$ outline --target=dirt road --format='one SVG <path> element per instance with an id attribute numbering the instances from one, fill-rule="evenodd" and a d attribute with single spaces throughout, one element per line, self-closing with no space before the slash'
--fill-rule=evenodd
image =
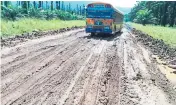
<path id="1" fill-rule="evenodd" d="M 91 37 L 90 35 L 85 33 L 83 29 L 75 30 L 56 35 L 43 37 L 41 38 L 28 41 L 14 47 L 2 49 L 1 64 L 1 99 L 2 105 L 176 105 L 176 90 L 173 83 L 168 80 L 165 75 L 160 72 L 156 63 L 151 59 L 150 54 L 142 45 L 138 44 L 132 34 L 128 30 L 124 28 L 122 33 L 111 37 L 105 36 L 104 37 L 100 36 Z"/>

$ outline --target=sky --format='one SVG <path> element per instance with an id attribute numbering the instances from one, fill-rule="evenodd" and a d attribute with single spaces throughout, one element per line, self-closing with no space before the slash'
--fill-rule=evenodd
<path id="1" fill-rule="evenodd" d="M 106 2 L 111 4 L 116 7 L 130 7 L 130 8 L 134 6 L 136 2 L 136 0 L 60 0 L 62 1 L 97 1 Z M 22 0 L 9 0 L 12 1 L 24 1 Z M 60 1 L 58 0 L 52 0 L 53 1 Z M 27 0 L 30 1 L 35 1 L 33 0 Z M 37 1 L 42 1 L 40 0 L 34 0 Z M 52 1 L 50 0 L 46 0 L 49 1 Z M 43 0 L 43 1 L 47 1 L 45 0 Z M 141 0 L 139 0 L 139 1 L 140 1 Z"/>
<path id="2" fill-rule="evenodd" d="M 65 1 L 95 1 L 106 2 L 111 4 L 116 7 L 127 7 L 131 8 L 136 4 L 136 0 L 62 0 Z M 141 0 L 137 0 L 139 1 Z"/>
<path id="3" fill-rule="evenodd" d="M 107 2 L 111 4 L 116 7 L 127 7 L 131 8 L 132 7 L 136 4 L 136 0 L 104 0 L 102 1 Z"/>
<path id="4" fill-rule="evenodd" d="M 106 2 L 111 4 L 116 7 L 125 7 L 132 8 L 136 3 L 136 1 L 173 1 L 171 0 L 61 0 L 64 1 L 97 1 Z M 18 1 L 16 0 L 10 0 L 13 1 Z M 52 0 L 53 1 L 59 1 L 57 0 Z M 24 1 L 22 0 L 17 0 L 20 1 Z M 33 0 L 28 0 L 31 1 L 35 1 Z M 34 0 L 37 1 L 41 1 L 39 0 Z M 51 0 L 47 0 L 47 1 L 51 1 Z"/>

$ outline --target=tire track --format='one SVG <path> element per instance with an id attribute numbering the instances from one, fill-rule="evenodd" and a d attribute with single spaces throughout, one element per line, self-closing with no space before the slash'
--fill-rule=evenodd
<path id="1" fill-rule="evenodd" d="M 92 49 L 92 56 L 87 64 L 87 65 L 84 70 L 79 77 L 79 78 L 75 84 L 74 87 L 69 94 L 69 95 L 66 96 L 68 97 L 64 102 L 64 104 L 68 105 L 71 104 L 76 104 L 83 105 L 83 104 L 85 100 L 84 100 L 89 89 L 88 88 L 91 82 L 92 80 L 93 82 L 93 74 L 95 71 L 93 70 L 97 67 L 94 66 L 98 63 L 97 61 L 99 60 L 100 56 L 101 53 L 104 48 L 105 44 L 101 42 L 96 46 L 94 46 L 96 47 Z"/>
<path id="2" fill-rule="evenodd" d="M 55 67 L 51 67 L 54 69 Z M 80 53 L 82 51 L 78 52 Z M 58 75 L 57 72 L 56 74 Z M 35 88 L 34 90 L 36 91 Z M 79 49 L 81 50 L 83 49 Z M 56 69 L 57 69 L 58 68 L 56 68 Z M 64 72 L 65 72 L 65 71 L 64 70 Z M 55 75 L 55 74 L 54 73 L 54 75 Z M 61 73 L 61 75 L 62 75 L 62 74 Z M 64 75 L 64 74 L 63 73 L 63 75 Z M 53 76 L 52 75 L 52 77 L 53 77 Z M 51 79 L 51 78 L 50 77 L 50 79 Z M 42 83 L 41 82 L 41 84 L 42 84 Z"/>
<path id="3" fill-rule="evenodd" d="M 42 50 L 46 50 L 51 47 L 62 47 L 62 45 L 64 46 L 65 44 L 73 42 L 76 40 L 77 40 L 77 38 L 69 37 L 66 39 L 62 39 L 63 41 L 62 43 L 61 40 L 59 40 L 55 39 L 39 43 L 39 44 L 29 46 L 26 50 L 22 51 L 25 53 L 20 54 L 13 59 L 12 58 L 14 58 L 12 56 L 9 57 L 10 59 L 7 58 L 7 61 L 6 59 L 2 59 L 3 61 L 3 65 L 2 63 L 1 68 L 8 69 L 4 67 L 9 67 L 12 62 L 13 65 L 14 66 L 19 65 L 17 64 L 23 61 L 20 61 L 24 59 L 25 58 L 26 58 L 25 60 L 27 60 L 33 57 L 35 57 L 35 55 L 36 53 L 36 56 L 41 55 L 40 52 L 42 52 Z M 76 35 L 78 33 L 80 32 L 76 32 Z M 11 62 L 11 59 L 13 60 Z M 75 34 L 75 33 L 71 33 L 74 34 Z M 43 46 L 44 44 L 44 48 Z M 20 59 L 18 58 L 22 58 Z M 36 49 L 38 50 L 35 50 Z M 37 54 L 38 52 L 38 55 Z"/>
<path id="4" fill-rule="evenodd" d="M 29 72 L 25 75 L 24 76 L 25 71 L 23 71 L 23 73 L 18 77 L 16 78 L 19 78 L 15 81 L 17 82 L 13 81 L 13 83 L 14 85 L 21 86 L 17 84 L 24 83 L 24 81 L 27 81 L 28 79 L 33 77 L 33 75 L 34 77 L 36 73 L 39 74 L 43 67 L 44 68 L 45 68 L 49 66 L 53 63 L 55 62 L 53 58 L 58 54 L 60 54 L 61 51 L 64 55 L 65 54 L 68 52 L 63 52 L 64 48 L 65 49 L 68 51 L 70 51 L 71 50 L 70 48 L 69 50 L 67 45 L 66 47 L 64 47 L 61 49 L 57 51 L 53 51 L 55 52 L 55 55 L 52 51 L 53 54 L 47 54 L 50 56 L 47 57 L 46 55 L 47 60 L 43 61 L 44 60 L 43 58 L 40 62 L 42 63 L 40 64 L 37 63 L 37 65 L 34 65 L 30 68 L 25 69 L 28 70 L 33 70 L 31 72 L 27 71 Z M 73 48 L 75 49 L 76 48 L 80 46 L 76 43 L 71 45 L 76 46 L 77 46 L 77 47 L 71 47 L 72 49 L 73 51 Z M 11 86 L 12 84 L 12 83 L 10 84 Z M 8 87 L 5 88 L 8 89 Z M 3 93 L 3 88 L 2 91 Z M 35 68 L 36 67 L 38 68 Z"/>
<path id="5" fill-rule="evenodd" d="M 27 67 L 24 69 L 23 67 L 21 70 L 19 68 L 18 71 L 23 71 L 23 72 L 19 74 L 17 71 L 16 73 L 18 73 L 17 75 L 13 74 L 14 75 L 10 77 L 16 80 L 15 78 L 19 78 L 17 79 L 20 80 L 16 83 L 14 82 L 15 85 L 19 84 L 21 82 L 18 82 L 25 79 L 22 78 L 24 78 L 28 79 L 28 78 L 30 75 L 34 75 L 35 73 L 41 71 L 39 70 L 40 68 L 35 68 L 41 66 L 42 68 L 42 65 L 44 65 L 43 66 L 49 62 L 51 62 L 48 60 L 51 60 L 48 58 L 52 58 L 51 59 L 54 58 L 54 56 L 61 53 L 61 51 L 64 55 L 64 52 L 62 51 L 66 50 L 69 51 L 70 44 L 72 46 L 76 46 L 80 47 L 79 46 L 77 43 L 79 42 L 75 41 L 77 42 L 71 43 L 68 45 L 67 45 L 60 49 L 61 48 L 57 48 L 57 50 L 52 52 L 52 51 L 44 55 L 42 53 L 43 58 L 42 56 L 42 60 L 40 57 L 36 57 L 38 58 L 35 60 L 39 60 L 39 63 L 42 63 L 43 61 L 43 64 L 39 64 L 38 65 L 37 61 L 34 61 L 32 57 L 31 64 L 29 64 L 30 59 L 28 62 L 28 63 Z M 5 85 L 8 87 L 4 87 L 7 89 L 10 84 L 11 86 L 11 82 L 9 82 L 9 85 Z M 25 75 L 24 75 L 26 70 L 28 70 L 27 74 Z M 32 65 L 29 69 L 28 67 L 27 69 L 28 65 Z M 71 47 L 72 49 L 77 47 Z M 32 62 L 36 62 L 36 64 L 32 64 L 34 63 Z M 45 60 L 47 57 L 48 61 Z M 3 89 L 2 87 L 2 91 L 3 93 Z M 4 79 L 3 77 L 2 80 Z M 7 83 L 2 83 L 5 84 Z M 55 51 L 55 55 L 54 53 Z M 20 77 L 21 76 L 23 77 Z M 27 78 L 26 77 L 27 75 Z"/>

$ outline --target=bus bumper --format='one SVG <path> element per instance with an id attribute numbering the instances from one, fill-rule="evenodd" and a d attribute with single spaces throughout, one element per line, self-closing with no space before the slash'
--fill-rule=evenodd
<path id="1" fill-rule="evenodd" d="M 110 29 L 96 29 L 90 28 L 86 28 L 86 33 L 93 33 L 91 32 L 96 33 L 105 33 L 112 34 L 112 30 Z"/>

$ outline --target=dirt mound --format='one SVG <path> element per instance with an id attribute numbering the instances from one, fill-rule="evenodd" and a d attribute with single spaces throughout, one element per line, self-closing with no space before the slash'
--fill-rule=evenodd
<path id="1" fill-rule="evenodd" d="M 54 35 L 60 33 L 61 33 L 72 30 L 76 29 L 83 28 L 82 26 L 74 26 L 70 28 L 66 27 L 68 28 L 62 28 L 58 30 L 45 31 L 33 30 L 35 31 L 28 33 L 24 33 L 19 35 L 11 36 L 13 37 L 3 38 L 1 36 L 1 48 L 6 47 L 11 47 L 17 45 L 19 43 L 27 41 L 29 39 L 33 39 L 38 38 L 42 36 L 50 35 Z"/>
<path id="2" fill-rule="evenodd" d="M 156 39 L 151 36 L 147 34 L 142 32 L 143 31 L 136 30 L 138 29 L 133 28 L 132 31 L 132 33 L 136 35 L 137 41 L 138 41 L 142 42 L 145 46 L 149 47 L 154 54 L 158 55 L 161 59 L 166 59 L 164 60 L 171 61 L 176 60 L 176 48 L 172 48 L 168 45 L 164 43 L 164 41 L 160 39 Z"/>

